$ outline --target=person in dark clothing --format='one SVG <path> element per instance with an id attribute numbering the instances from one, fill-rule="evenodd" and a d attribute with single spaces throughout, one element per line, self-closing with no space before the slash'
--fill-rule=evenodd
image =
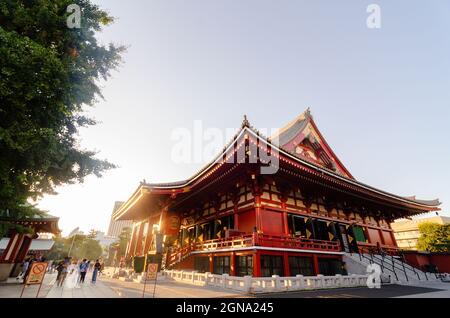
<path id="1" fill-rule="evenodd" d="M 33 256 L 33 257 L 29 262 L 28 268 L 27 269 L 23 277 L 23 282 L 26 282 L 26 280 L 29 274 L 33 263 L 38 261 L 39 260 L 35 257 L 37 256 Z"/>
<path id="2" fill-rule="evenodd" d="M 61 261 L 58 266 L 57 269 L 58 274 L 57 279 L 57 285 L 58 287 L 62 287 L 63 284 L 67 275 L 68 268 L 67 267 L 67 263 L 66 263 L 63 261 Z"/>
<path id="3" fill-rule="evenodd" d="M 92 283 L 95 283 L 97 278 L 98 273 L 101 267 L 101 265 L 98 259 L 95 261 L 94 268 L 92 276 Z"/>
<path id="4" fill-rule="evenodd" d="M 86 274 L 89 266 L 86 259 L 83 259 L 82 263 L 79 265 L 80 275 L 80 283 L 84 283 Z"/>

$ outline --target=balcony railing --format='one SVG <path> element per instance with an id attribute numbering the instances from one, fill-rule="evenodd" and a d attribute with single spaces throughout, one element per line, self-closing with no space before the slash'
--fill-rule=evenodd
<path id="1" fill-rule="evenodd" d="M 399 248 L 394 246 L 377 244 L 373 243 L 361 242 L 357 242 L 358 248 L 359 253 L 374 254 L 386 254 L 391 256 L 395 256 L 399 255 L 400 250 Z"/>
<path id="2" fill-rule="evenodd" d="M 338 241 L 329 241 L 300 238 L 296 238 L 288 236 L 277 236 L 254 233 L 251 234 L 233 237 L 226 239 L 218 239 L 201 242 L 192 243 L 183 247 L 173 250 L 166 256 L 168 257 L 167 262 L 170 265 L 181 261 L 193 251 L 212 251 L 255 246 L 267 247 L 284 248 L 307 250 L 326 251 L 331 251 L 338 252 L 342 250 Z"/>

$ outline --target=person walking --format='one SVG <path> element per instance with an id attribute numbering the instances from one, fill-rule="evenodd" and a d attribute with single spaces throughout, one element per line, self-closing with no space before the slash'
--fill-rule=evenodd
<path id="1" fill-rule="evenodd" d="M 98 259 L 95 262 L 95 263 L 93 267 L 92 279 L 92 283 L 96 283 L 97 276 L 99 271 L 101 267 L 101 265 Z"/>
<path id="2" fill-rule="evenodd" d="M 61 261 L 58 266 L 57 268 L 58 274 L 57 281 L 57 285 L 58 287 L 62 287 L 67 275 L 68 269 L 67 263 L 63 261 Z"/>
<path id="3" fill-rule="evenodd" d="M 17 277 L 16 279 L 19 280 L 21 278 L 25 278 L 25 273 L 27 272 L 30 262 L 30 258 L 26 258 L 22 264 L 22 268 L 21 272 Z"/>
<path id="4" fill-rule="evenodd" d="M 80 271 L 80 283 L 84 283 L 86 274 L 89 266 L 86 259 L 85 260 L 84 258 L 79 267 Z"/>

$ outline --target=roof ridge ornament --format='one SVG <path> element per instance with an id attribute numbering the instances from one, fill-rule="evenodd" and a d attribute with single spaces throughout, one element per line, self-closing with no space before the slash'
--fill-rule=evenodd
<path id="1" fill-rule="evenodd" d="M 242 128 L 249 127 L 250 129 L 250 124 L 247 118 L 247 115 L 244 114 L 244 118 L 242 122 Z"/>
<path id="2" fill-rule="evenodd" d="M 305 117 L 309 117 L 312 118 L 311 110 L 310 107 L 307 107 L 307 108 L 304 113 L 305 115 Z"/>

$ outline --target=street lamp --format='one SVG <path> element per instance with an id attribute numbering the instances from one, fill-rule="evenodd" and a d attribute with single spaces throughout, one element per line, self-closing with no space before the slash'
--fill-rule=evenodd
<path id="1" fill-rule="evenodd" d="M 73 247 L 75 238 L 77 234 L 76 233 L 73 237 L 72 242 L 70 248 L 68 252 L 68 257 L 70 257 L 70 254 Z"/>

